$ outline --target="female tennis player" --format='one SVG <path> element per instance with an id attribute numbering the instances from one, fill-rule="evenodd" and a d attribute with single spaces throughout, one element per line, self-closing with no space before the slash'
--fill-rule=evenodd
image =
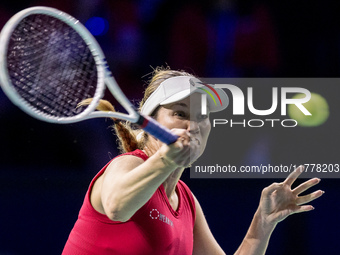
<path id="1" fill-rule="evenodd" d="M 120 147 L 124 153 L 110 161 L 93 179 L 87 192 L 77 220 L 64 247 L 63 254 L 101 254 L 161 255 L 170 254 L 178 255 L 195 254 L 225 254 L 211 233 L 199 203 L 188 187 L 180 179 L 182 172 L 203 153 L 208 139 L 211 127 L 209 118 L 201 115 L 201 97 L 199 93 L 189 89 L 191 75 L 185 72 L 169 70 L 156 70 L 140 105 L 141 112 L 152 117 L 179 137 L 176 142 L 167 146 L 141 130 L 132 129 L 128 124 L 115 121 L 115 130 L 120 142 Z M 320 190 L 303 196 L 297 196 L 319 182 L 317 178 L 311 179 L 292 189 L 292 184 L 304 169 L 300 167 L 294 172 L 282 183 L 274 183 L 263 190 L 258 208 L 255 213 L 247 234 L 235 254 L 264 254 L 272 232 L 277 224 L 291 214 L 310 211 L 314 207 L 305 204 L 321 196 L 324 192 Z M 102 100 L 97 110 L 114 111 L 112 104 Z M 208 102 L 210 113 L 224 109 Z M 228 98 L 222 89 L 218 93 L 222 101 Z"/>

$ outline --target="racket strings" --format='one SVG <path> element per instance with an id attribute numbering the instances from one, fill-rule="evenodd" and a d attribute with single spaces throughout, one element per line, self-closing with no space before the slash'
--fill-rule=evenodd
<path id="1" fill-rule="evenodd" d="M 13 32 L 8 48 L 7 61 L 11 82 L 18 93 L 26 103 L 39 112 L 57 117 L 72 117 L 82 112 L 85 108 L 77 108 L 78 103 L 87 98 L 93 98 L 96 92 L 97 80 L 97 70 L 95 61 L 91 52 L 86 43 L 75 30 L 63 22 L 51 16 L 40 14 L 35 14 L 28 16 L 21 21 Z"/>

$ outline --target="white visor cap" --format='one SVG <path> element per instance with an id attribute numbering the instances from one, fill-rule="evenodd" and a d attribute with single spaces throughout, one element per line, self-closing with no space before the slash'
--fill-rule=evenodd
<path id="1" fill-rule="evenodd" d="M 222 110 L 226 108 L 229 103 L 229 99 L 227 95 L 223 89 L 218 88 L 214 88 L 210 85 L 202 83 L 199 79 L 191 76 L 177 76 L 164 80 L 159 86 L 149 97 L 142 106 L 141 113 L 145 115 L 151 115 L 158 106 L 172 103 L 177 102 L 187 97 L 196 92 L 204 94 L 207 94 L 207 98 L 208 106 L 210 112 L 217 112 Z"/>

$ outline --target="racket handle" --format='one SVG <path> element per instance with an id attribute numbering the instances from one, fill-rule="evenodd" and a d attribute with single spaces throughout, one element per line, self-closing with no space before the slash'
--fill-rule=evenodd
<path id="1" fill-rule="evenodd" d="M 164 143 L 169 144 L 167 145 L 174 143 L 178 138 L 178 136 L 173 134 L 172 133 L 169 129 L 161 125 L 156 121 L 152 118 L 148 116 L 143 116 L 141 115 L 137 123 L 138 125 L 139 123 L 140 127 L 153 136 Z"/>

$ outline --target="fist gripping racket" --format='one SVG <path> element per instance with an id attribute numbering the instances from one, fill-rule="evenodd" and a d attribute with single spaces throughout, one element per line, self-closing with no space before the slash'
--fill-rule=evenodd
<path id="1" fill-rule="evenodd" d="M 41 120 L 54 123 L 72 123 L 91 118 L 104 117 L 111 117 L 126 120 L 137 124 L 146 131 L 166 144 L 171 144 L 177 140 L 177 136 L 172 134 L 168 129 L 160 125 L 150 117 L 141 115 L 123 93 L 117 84 L 109 69 L 102 51 L 96 40 L 80 22 L 68 14 L 52 8 L 44 7 L 33 7 L 24 10 L 13 16 L 5 25 L 0 35 L 0 80 L 2 88 L 11 101 L 24 111 L 34 117 Z M 124 107 L 128 114 L 116 112 L 108 112 L 94 111 L 104 93 L 105 84 L 118 102 Z M 88 98 L 93 98 L 92 102 L 86 107 L 76 107 L 79 103 Z"/>

